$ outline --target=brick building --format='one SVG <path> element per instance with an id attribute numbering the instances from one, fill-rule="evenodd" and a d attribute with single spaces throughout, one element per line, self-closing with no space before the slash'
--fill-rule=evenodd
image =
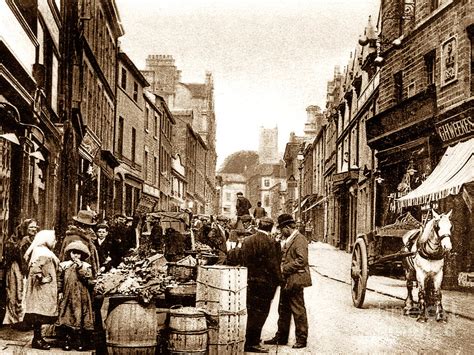
<path id="1" fill-rule="evenodd" d="M 473 239 L 466 237 L 472 234 L 472 200 L 470 192 L 469 175 L 459 169 L 459 175 L 453 174 L 458 169 L 445 165 L 441 159 L 450 145 L 457 153 L 449 161 L 462 161 L 472 167 L 472 158 L 466 158 L 459 152 L 460 142 L 469 140 L 471 149 L 473 145 L 472 141 L 473 75 L 473 6 L 471 1 L 439 1 L 419 0 L 415 3 L 405 5 L 403 18 L 397 1 L 384 1 L 381 8 L 379 47 L 375 61 L 380 65 L 379 112 L 366 122 L 368 144 L 375 150 L 382 181 L 376 197 L 375 225 L 391 224 L 399 213 L 409 211 L 419 219 L 424 218 L 429 207 L 436 207 L 441 211 L 448 212 L 452 207 L 454 228 L 452 238 L 455 257 L 450 258 L 445 268 L 445 287 L 456 286 L 460 271 L 473 271 Z M 460 183 L 446 192 L 443 187 L 451 183 L 442 179 L 430 183 L 429 175 L 436 170 L 453 171 L 451 179 Z M 433 193 L 423 194 L 428 189 Z"/>
<path id="2" fill-rule="evenodd" d="M 144 154 L 143 143 L 145 139 L 144 116 L 145 118 L 145 105 L 144 88 L 149 85 L 141 73 L 127 55 L 123 52 L 118 52 L 118 78 L 116 98 L 117 100 L 116 108 L 115 143 L 114 151 L 118 159 L 122 163 L 115 169 L 115 186 L 114 213 L 123 213 L 129 216 L 133 216 L 142 192 L 144 179 L 143 173 Z"/>

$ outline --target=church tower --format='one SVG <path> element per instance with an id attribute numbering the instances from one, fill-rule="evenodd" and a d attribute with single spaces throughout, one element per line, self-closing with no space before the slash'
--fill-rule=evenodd
<path id="1" fill-rule="evenodd" d="M 259 164 L 278 164 L 280 159 L 279 160 L 278 147 L 278 127 L 272 128 L 268 128 L 260 127 L 259 148 L 258 155 L 259 153 Z"/>

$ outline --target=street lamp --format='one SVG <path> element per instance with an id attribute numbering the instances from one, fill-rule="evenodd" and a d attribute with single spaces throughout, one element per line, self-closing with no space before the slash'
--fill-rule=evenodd
<path id="1" fill-rule="evenodd" d="M 302 174 L 303 166 L 304 156 L 302 148 L 301 148 L 297 156 L 299 175 L 299 184 L 298 189 L 299 187 L 298 198 L 298 216 L 297 221 L 301 223 L 302 213 L 301 199 L 302 191 L 302 182 L 303 184 L 302 178 Z"/>

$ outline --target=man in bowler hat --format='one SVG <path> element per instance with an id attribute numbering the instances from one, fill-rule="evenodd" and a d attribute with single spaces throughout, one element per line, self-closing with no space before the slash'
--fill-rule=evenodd
<path id="1" fill-rule="evenodd" d="M 278 330 L 275 336 L 271 339 L 264 342 L 265 344 L 286 345 L 288 341 L 291 318 L 293 315 L 295 326 L 296 343 L 292 347 L 296 349 L 303 348 L 307 346 L 308 326 L 307 315 L 304 300 L 304 288 L 312 285 L 308 259 L 308 243 L 305 237 L 296 229 L 296 223 L 291 215 L 287 214 L 283 214 L 278 217 L 278 228 L 281 232 L 283 238 L 281 270 L 283 278 L 283 282 L 281 287 L 279 305 L 278 310 L 279 314 L 278 325 Z"/>
<path id="2" fill-rule="evenodd" d="M 270 233 L 274 223 L 272 219 L 268 217 L 263 217 L 260 220 L 256 233 L 249 236 L 244 239 L 240 248 L 236 248 L 229 251 L 227 263 L 231 265 L 241 265 L 248 268 L 247 304 L 248 313 L 245 347 L 245 352 L 264 353 L 268 353 L 268 350 L 260 346 L 260 340 L 262 328 L 268 316 L 272 300 L 275 294 L 276 289 L 281 284 L 280 260 L 281 260 L 279 243 L 273 239 Z"/>

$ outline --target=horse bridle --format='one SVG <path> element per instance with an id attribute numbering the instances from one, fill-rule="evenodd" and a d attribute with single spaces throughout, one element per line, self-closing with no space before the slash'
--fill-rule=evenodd
<path id="1" fill-rule="evenodd" d="M 435 220 L 433 227 L 433 231 L 435 234 L 437 238 L 437 242 L 435 244 L 436 248 L 432 248 L 434 247 L 430 244 L 434 243 L 432 241 L 428 239 L 422 246 L 418 251 L 419 255 L 425 259 L 434 260 L 439 260 L 444 258 L 445 250 L 442 250 L 441 254 L 439 252 L 435 254 L 426 252 L 426 245 L 430 245 L 431 249 L 435 250 L 438 249 L 443 239 L 449 236 L 449 234 L 439 235 L 439 221 Z"/>

